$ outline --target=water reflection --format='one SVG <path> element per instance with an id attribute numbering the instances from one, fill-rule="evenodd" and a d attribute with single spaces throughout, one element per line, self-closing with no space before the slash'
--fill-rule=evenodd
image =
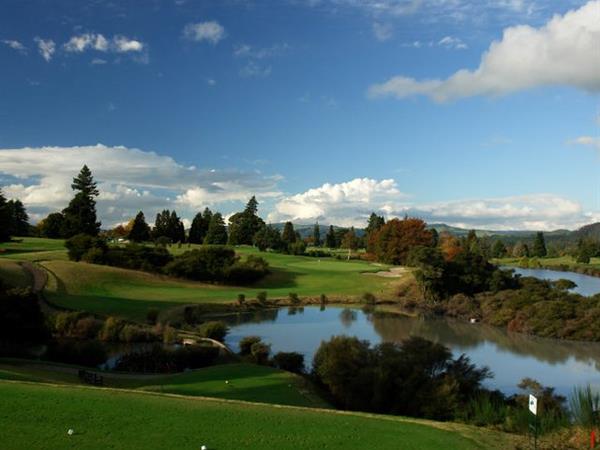
<path id="1" fill-rule="evenodd" d="M 496 376 L 488 385 L 512 393 L 519 381 L 526 376 L 535 378 L 545 384 L 556 387 L 559 392 L 567 395 L 574 386 L 589 383 L 600 385 L 600 344 L 562 341 L 530 337 L 505 331 L 495 327 L 452 320 L 408 317 L 388 313 L 366 312 L 359 309 L 313 306 L 302 308 L 285 308 L 280 315 L 277 309 L 230 315 L 222 318 L 228 322 L 231 331 L 227 338 L 227 344 L 236 349 L 240 339 L 249 335 L 258 335 L 272 345 L 273 352 L 284 351 L 297 351 L 305 355 L 307 366 L 311 364 L 314 353 L 322 341 L 336 335 L 351 335 L 374 343 L 385 342 L 400 342 L 410 336 L 419 336 L 447 345 L 455 355 L 466 353 L 475 364 L 489 366 Z"/>

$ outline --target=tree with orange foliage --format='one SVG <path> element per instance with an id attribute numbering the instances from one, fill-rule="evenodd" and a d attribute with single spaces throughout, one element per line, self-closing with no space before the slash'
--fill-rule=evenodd
<path id="1" fill-rule="evenodd" d="M 435 245 L 435 241 L 433 233 L 426 228 L 426 223 L 422 220 L 408 217 L 403 219 L 392 219 L 380 228 L 372 238 L 374 254 L 378 260 L 390 264 L 406 264 L 409 253 L 414 247 L 423 246 L 429 247 Z"/>
<path id="2" fill-rule="evenodd" d="M 440 248 L 446 262 L 447 261 L 452 261 L 459 254 L 464 250 L 459 239 L 449 233 L 445 232 L 440 236 Z"/>

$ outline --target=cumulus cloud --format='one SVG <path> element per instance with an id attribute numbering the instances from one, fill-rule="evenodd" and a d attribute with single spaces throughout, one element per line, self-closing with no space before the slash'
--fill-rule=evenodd
<path id="1" fill-rule="evenodd" d="M 205 21 L 207 22 L 194 23 L 190 23 L 185 26 L 183 32 L 183 36 L 187 39 L 198 42 L 202 42 L 205 41 L 215 45 L 227 36 L 224 27 L 216 21 Z"/>
<path id="2" fill-rule="evenodd" d="M 258 59 L 262 59 L 274 57 L 282 55 L 290 49 L 290 46 L 286 43 L 278 43 L 280 44 L 275 44 L 269 47 L 256 47 L 246 44 L 239 45 L 235 47 L 233 52 L 234 56 L 239 57 Z"/>
<path id="3" fill-rule="evenodd" d="M 401 208 L 401 202 L 406 196 L 399 191 L 396 182 L 392 179 L 378 180 L 366 178 L 357 178 L 348 182 L 333 184 L 327 183 L 317 188 L 310 189 L 306 192 L 286 197 L 277 202 L 274 210 L 269 216 L 270 221 L 277 222 L 290 220 L 301 223 L 313 223 L 317 220 L 342 226 L 363 225 L 366 219 L 373 210 L 390 212 Z"/>
<path id="4" fill-rule="evenodd" d="M 127 53 L 131 52 L 136 53 L 142 52 L 146 46 L 143 42 L 121 35 L 115 35 L 112 39 L 108 39 L 101 34 L 95 33 L 85 33 L 73 36 L 63 45 L 63 49 L 67 52 L 72 53 L 82 53 L 88 50 L 94 50 L 102 52 Z"/>
<path id="5" fill-rule="evenodd" d="M 279 195 L 277 186 L 280 176 L 267 176 L 257 172 L 244 172 L 237 170 L 211 170 L 182 165 L 169 157 L 150 152 L 122 147 L 109 147 L 98 144 L 93 146 L 24 148 L 16 149 L 0 149 L 0 173 L 10 176 L 12 181 L 2 189 L 8 197 L 21 199 L 36 218 L 65 207 L 72 196 L 71 181 L 85 163 L 91 168 L 98 183 L 101 193 L 98 202 L 100 217 L 107 226 L 127 220 L 142 208 L 150 217 L 160 209 L 177 207 L 179 214 L 191 217 L 196 210 L 208 206 L 222 206 L 235 209 L 238 205 L 229 204 L 233 202 L 244 202 L 255 193 L 259 199 L 270 198 Z"/>
<path id="6" fill-rule="evenodd" d="M 27 49 L 20 41 L 16 40 L 1 40 L 0 42 L 6 45 L 12 49 L 19 52 L 24 54 L 27 53 Z"/>
<path id="7" fill-rule="evenodd" d="M 113 44 L 116 52 L 120 53 L 135 52 L 141 52 L 144 48 L 144 44 L 140 41 L 133 39 L 128 38 L 125 36 L 118 35 L 113 38 Z"/>
<path id="8" fill-rule="evenodd" d="M 437 45 L 443 47 L 450 49 L 463 50 L 469 47 L 459 38 L 451 36 L 446 36 L 438 41 Z"/>
<path id="9" fill-rule="evenodd" d="M 38 50 L 42 57 L 48 62 L 51 60 L 56 50 L 56 45 L 54 41 L 50 39 L 46 40 L 42 39 L 38 37 L 35 37 L 34 40 L 38 46 Z"/>
<path id="10" fill-rule="evenodd" d="M 600 55 L 597 44 L 600 40 L 600 22 L 598 15 L 600 8 L 600 0 L 593 0 L 578 9 L 570 11 L 563 15 L 556 15 L 540 28 L 525 25 L 510 27 L 504 30 L 501 40 L 493 42 L 483 55 L 479 66 L 476 70 L 461 69 L 447 79 L 418 80 L 404 76 L 396 76 L 383 83 L 372 85 L 367 93 L 372 97 L 387 97 L 404 98 L 417 95 L 427 96 L 438 102 L 479 95 L 500 95 L 539 86 L 559 85 L 570 86 L 589 92 L 600 92 Z"/>
<path id="11" fill-rule="evenodd" d="M 348 182 L 336 184 L 326 184 L 302 193 L 282 198 L 276 203 L 274 211 L 269 215 L 269 221 L 276 222 L 289 220 L 301 223 L 313 223 L 318 220 L 323 223 L 350 226 L 364 227 L 367 219 L 372 211 L 389 218 L 400 217 L 407 215 L 421 218 L 430 223 L 442 223 L 467 228 L 479 228 L 497 230 L 519 229 L 526 230 L 550 230 L 562 228 L 573 229 L 596 220 L 600 219 L 600 213 L 585 212 L 579 203 L 559 196 L 548 194 L 539 194 L 498 198 L 474 199 L 424 204 L 415 204 L 407 195 L 402 193 L 393 179 L 377 180 L 366 178 L 358 178 Z"/>
<path id="12" fill-rule="evenodd" d="M 251 77 L 256 78 L 267 77 L 271 74 L 272 70 L 272 66 L 263 66 L 252 60 L 251 59 L 239 72 L 240 76 L 249 78 Z"/>

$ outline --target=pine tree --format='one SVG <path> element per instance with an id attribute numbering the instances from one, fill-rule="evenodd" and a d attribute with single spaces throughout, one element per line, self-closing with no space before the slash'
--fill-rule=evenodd
<path id="1" fill-rule="evenodd" d="M 257 215 L 258 207 L 258 203 L 255 197 L 253 195 L 245 207 L 244 211 L 234 214 L 229 220 L 229 243 L 232 245 L 252 245 L 254 236 L 265 224 L 263 220 Z"/>
<path id="2" fill-rule="evenodd" d="M 545 243 L 544 233 L 539 231 L 536 235 L 534 242 L 533 249 L 533 256 L 540 257 L 544 257 L 547 255 L 547 251 Z"/>
<path id="3" fill-rule="evenodd" d="M 23 204 L 20 200 L 10 200 L 7 204 L 8 213 L 10 218 L 10 231 L 9 231 L 12 236 L 25 236 L 29 235 L 30 228 L 29 221 L 28 223 L 29 218 L 25 208 Z"/>
<path id="4" fill-rule="evenodd" d="M 0 242 L 10 241 L 10 235 L 11 219 L 8 208 L 6 200 L 1 190 L 0 191 Z"/>
<path id="5" fill-rule="evenodd" d="M 296 242 L 296 238 L 297 238 L 292 222 L 289 222 L 289 221 L 285 223 L 284 228 L 282 234 L 282 240 L 285 245 L 288 245 Z"/>
<path id="6" fill-rule="evenodd" d="M 191 225 L 188 238 L 188 242 L 195 244 L 202 244 L 206 235 L 212 214 L 207 207 L 203 213 L 197 213 L 194 218 Z"/>
<path id="7" fill-rule="evenodd" d="M 71 237 L 77 234 L 86 234 L 94 236 L 98 235 L 101 224 L 97 220 L 95 197 L 99 195 L 96 182 L 94 182 L 92 174 L 88 167 L 84 165 L 79 174 L 73 181 L 71 188 L 76 192 L 75 196 L 63 211 L 64 219 L 64 228 L 63 233 L 64 237 Z"/>
<path id="8" fill-rule="evenodd" d="M 330 248 L 336 248 L 337 246 L 336 234 L 333 225 L 330 225 L 325 241 L 327 247 Z"/>
<path id="9" fill-rule="evenodd" d="M 505 245 L 501 240 L 497 240 L 494 244 L 492 251 L 493 257 L 498 258 L 502 258 L 506 256 L 507 254 L 507 250 Z"/>
<path id="10" fill-rule="evenodd" d="M 317 247 L 321 247 L 320 228 L 318 222 L 317 222 L 314 227 L 313 230 L 313 245 Z"/>
<path id="11" fill-rule="evenodd" d="M 141 210 L 136 216 L 131 227 L 128 237 L 130 241 L 137 242 L 144 242 L 150 240 L 150 229 L 149 225 L 145 222 L 145 216 Z"/>
<path id="12" fill-rule="evenodd" d="M 213 214 L 204 240 L 204 244 L 219 245 L 225 245 L 227 242 L 227 230 L 223 218 L 221 214 L 217 212 L 218 213 Z"/>

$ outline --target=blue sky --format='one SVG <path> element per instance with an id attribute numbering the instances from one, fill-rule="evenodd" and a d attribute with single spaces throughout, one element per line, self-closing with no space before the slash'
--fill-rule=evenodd
<path id="1" fill-rule="evenodd" d="M 349 0 L 229 1 L 162 0 L 139 2 L 5 0 L 0 8 L 0 181 L 6 196 L 22 198 L 35 220 L 63 207 L 69 199 L 69 180 L 84 162 L 90 166 L 103 188 L 98 210 L 106 227 L 127 220 L 141 207 L 151 220 L 157 210 L 173 206 L 187 220 L 206 205 L 228 214 L 237 210 L 252 193 L 259 197 L 261 215 L 273 221 L 313 222 L 360 225 L 372 209 L 389 217 L 407 214 L 467 227 L 537 229 L 572 228 L 600 219 L 600 69 L 600 1 Z"/>

